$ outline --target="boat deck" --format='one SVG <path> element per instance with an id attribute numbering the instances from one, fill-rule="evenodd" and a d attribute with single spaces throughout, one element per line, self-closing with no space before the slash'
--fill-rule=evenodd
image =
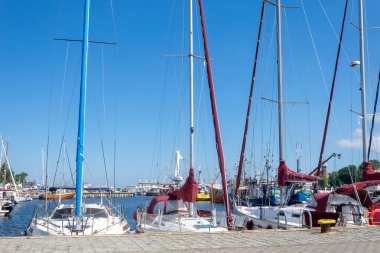
<path id="1" fill-rule="evenodd" d="M 346 253 L 355 252 L 377 252 L 380 245 L 380 227 L 366 227 L 364 228 L 333 228 L 332 232 L 327 234 L 321 234 L 319 229 L 288 231 L 263 230 L 239 232 L 211 233 L 198 234 L 180 233 L 135 234 L 120 236 L 92 236 L 78 237 L 72 236 L 43 237 L 0 237 L 0 252 L 113 252 L 223 252 L 302 252 L 332 252 L 337 253 L 342 252 Z"/>

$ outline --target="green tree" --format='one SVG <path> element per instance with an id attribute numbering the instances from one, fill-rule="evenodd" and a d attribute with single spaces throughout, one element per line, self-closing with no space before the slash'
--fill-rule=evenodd
<path id="1" fill-rule="evenodd" d="M 6 170 L 6 181 L 8 182 L 12 182 L 11 176 L 8 165 L 5 163 L 4 162 L 1 166 L 0 173 L 0 182 L 2 182 L 4 173 L 5 168 Z M 14 172 L 12 169 L 12 173 L 14 174 Z"/>
<path id="2" fill-rule="evenodd" d="M 335 171 L 329 174 L 328 183 L 329 185 L 334 187 L 339 186 L 340 186 L 339 176 L 338 171 Z"/>
<path id="3" fill-rule="evenodd" d="M 328 183 L 329 185 L 329 180 L 327 176 L 323 175 L 322 175 L 319 181 L 319 184 L 321 188 L 323 188 L 327 187 Z"/>
<path id="4" fill-rule="evenodd" d="M 350 165 L 343 168 L 338 171 L 338 177 L 341 184 L 350 184 L 357 181 L 357 169 L 355 165 Z"/>
<path id="5" fill-rule="evenodd" d="M 25 180 L 28 175 L 27 173 L 23 172 L 19 173 L 21 174 L 16 174 L 15 176 L 15 180 L 16 182 L 25 183 Z"/>

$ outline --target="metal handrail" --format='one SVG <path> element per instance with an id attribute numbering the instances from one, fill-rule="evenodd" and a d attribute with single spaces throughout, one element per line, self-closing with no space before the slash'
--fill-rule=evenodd
<path id="1" fill-rule="evenodd" d="M 303 227 L 304 217 L 306 216 L 303 214 L 307 213 L 309 216 L 309 222 L 310 226 L 308 227 L 307 225 L 306 228 L 307 226 L 310 230 L 312 227 L 312 216 L 310 211 L 306 209 L 305 208 L 302 212 L 301 225 L 300 223 L 301 227 Z"/>
<path id="2" fill-rule="evenodd" d="M 285 218 L 285 229 L 288 229 L 287 222 L 287 218 L 286 213 L 282 210 L 278 212 L 277 217 L 278 217 L 277 226 L 279 228 L 281 228 L 280 223 L 280 217 L 282 214 Z"/>

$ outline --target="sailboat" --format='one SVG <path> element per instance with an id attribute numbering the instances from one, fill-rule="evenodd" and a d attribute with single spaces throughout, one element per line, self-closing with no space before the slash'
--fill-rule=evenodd
<path id="1" fill-rule="evenodd" d="M 129 226 L 121 212 L 121 208 L 118 209 L 105 205 L 102 200 L 101 203 L 93 204 L 82 203 L 83 195 L 83 176 L 82 165 L 84 158 L 84 127 L 85 105 L 87 77 L 87 62 L 89 38 L 90 4 L 90 0 L 85 0 L 85 7 L 82 50 L 82 58 L 81 81 L 80 92 L 79 115 L 76 162 L 76 199 L 75 204 L 59 204 L 50 214 L 47 212 L 38 213 L 38 209 L 35 210 L 30 224 L 25 233 L 28 235 L 70 235 L 119 234 L 126 234 L 129 230 Z"/>
<path id="2" fill-rule="evenodd" d="M 282 52 L 281 29 L 281 0 L 277 0 L 276 5 L 277 39 L 277 70 L 278 92 L 278 103 L 279 149 L 279 156 L 280 164 L 278 168 L 278 173 L 277 177 L 281 195 L 281 206 L 254 206 L 250 207 L 246 206 L 236 206 L 235 213 L 240 216 L 245 216 L 252 221 L 255 227 L 264 228 L 279 228 L 283 227 L 287 228 L 303 226 L 304 213 L 310 213 L 313 209 L 303 206 L 286 206 L 295 183 L 312 182 L 316 182 L 317 177 L 295 172 L 289 169 L 285 163 L 284 154 L 284 128 L 283 123 L 284 119 L 283 115 L 282 78 Z M 265 4 L 263 1 L 263 10 Z"/>
<path id="3" fill-rule="evenodd" d="M 158 196 L 152 199 L 148 207 L 144 209 L 139 209 L 135 212 L 134 217 L 137 222 L 137 231 L 148 232 L 208 232 L 227 231 L 227 222 L 222 220 L 217 221 L 216 216 L 216 210 L 210 211 L 196 210 L 194 205 L 196 201 L 198 189 L 198 184 L 195 178 L 193 164 L 194 166 L 194 135 L 193 102 L 193 36 L 193 0 L 189 0 L 189 20 L 190 18 L 189 44 L 190 50 L 189 55 L 190 77 L 190 166 L 189 174 L 184 184 L 179 188 L 173 191 L 169 192 L 168 196 Z M 202 22 L 202 30 L 205 32 L 201 0 L 199 0 L 199 4 Z M 210 67 L 209 57 L 206 49 L 207 66 Z M 216 106 L 213 106 L 213 112 L 217 121 L 217 116 L 215 110 Z M 177 152 L 177 167 L 179 171 L 179 157 Z M 204 33 L 204 38 L 205 48 L 207 45 Z M 180 173 L 176 173 L 177 178 Z M 224 176 L 224 170 L 221 174 Z"/>
<path id="4" fill-rule="evenodd" d="M 32 197 L 26 194 L 20 194 L 20 192 L 18 189 L 10 164 L 7 153 L 5 150 L 4 142 L 2 138 L 0 136 L 1 142 L 1 154 L 3 154 L 4 152 L 5 160 L 6 164 L 9 169 L 9 172 L 11 176 L 12 183 L 14 186 L 14 192 L 12 192 L 12 201 L 16 204 L 18 204 L 24 202 L 33 200 Z"/>
<path id="5" fill-rule="evenodd" d="M 338 225 L 345 226 L 371 225 L 378 224 L 380 220 L 380 203 L 377 203 L 371 199 L 368 189 L 379 184 L 380 180 L 373 171 L 370 171 L 366 150 L 365 123 L 364 116 L 366 112 L 365 107 L 365 94 L 364 63 L 360 70 L 362 75 L 361 81 L 362 103 L 363 129 L 363 152 L 364 168 L 363 177 L 365 181 L 343 186 L 338 188 L 331 192 L 313 194 L 309 204 L 300 206 L 283 206 L 283 200 L 280 207 L 244 207 L 238 206 L 236 211 L 240 214 L 244 214 L 253 221 L 255 226 L 266 228 L 290 228 L 307 226 L 310 227 L 318 226 L 318 219 L 332 219 L 336 220 Z M 284 186 L 289 183 L 289 179 L 301 176 L 289 170 L 282 159 L 281 144 L 280 146 L 280 165 L 278 173 L 278 182 L 279 186 Z M 360 32 L 361 62 L 364 62 L 363 33 L 363 11 L 362 0 L 359 0 L 359 6 Z M 279 28 L 280 17 L 279 10 L 280 0 L 277 0 L 277 23 Z M 280 58 L 281 54 L 278 51 L 279 59 L 278 64 L 280 69 L 281 62 Z M 346 14 L 348 1 L 346 1 L 345 12 Z M 343 20 L 341 35 L 344 27 L 344 22 Z M 279 108 L 279 114 L 281 114 L 281 108 Z M 278 101 L 282 101 L 280 97 Z M 365 172 L 367 177 L 364 177 Z M 309 177 L 310 181 L 313 178 Z M 281 116 L 279 120 L 281 123 Z"/>

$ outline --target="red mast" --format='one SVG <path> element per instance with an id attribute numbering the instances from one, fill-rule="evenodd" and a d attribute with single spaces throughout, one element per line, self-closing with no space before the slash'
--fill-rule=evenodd
<path id="1" fill-rule="evenodd" d="M 217 108 L 215 96 L 214 91 L 214 87 L 212 75 L 211 64 L 208 46 L 206 33 L 206 29 L 204 19 L 202 0 L 198 0 L 202 29 L 202 33 L 204 41 L 205 58 L 206 58 L 208 80 L 212 110 L 214 127 L 215 131 L 216 145 L 218 156 L 220 171 L 222 180 L 222 184 L 224 193 L 224 203 L 226 211 L 227 219 L 227 225 L 230 230 L 232 227 L 232 220 L 233 222 L 232 216 L 231 209 L 229 201 L 227 184 L 225 172 L 224 156 L 223 151 L 220 130 L 218 120 Z"/>
<path id="2" fill-rule="evenodd" d="M 325 124 L 324 133 L 321 147 L 318 165 L 318 168 L 315 175 L 319 177 L 321 166 L 322 166 L 322 162 L 326 138 L 327 136 L 327 132 L 329 121 L 330 113 L 332 102 L 334 91 L 336 77 L 339 60 L 340 52 L 342 43 L 344 28 L 345 22 L 348 3 L 348 0 L 346 0 L 345 8 L 344 13 L 341 29 L 339 42 L 337 55 L 335 64 L 334 73 L 331 89 L 330 94 L 329 103 L 326 117 Z"/>
<path id="3" fill-rule="evenodd" d="M 255 79 L 257 62 L 261 35 L 263 19 L 264 15 L 265 3 L 263 0 L 262 5 L 261 14 L 259 28 L 256 47 L 254 62 L 253 72 L 252 74 L 250 91 L 247 111 L 246 118 L 243 140 L 240 157 L 238 168 L 238 171 L 236 181 L 235 196 L 239 195 L 238 194 L 238 190 L 240 185 L 242 171 L 243 167 L 245 152 L 246 141 L 248 129 L 249 120 L 251 107 L 252 97 Z"/>

